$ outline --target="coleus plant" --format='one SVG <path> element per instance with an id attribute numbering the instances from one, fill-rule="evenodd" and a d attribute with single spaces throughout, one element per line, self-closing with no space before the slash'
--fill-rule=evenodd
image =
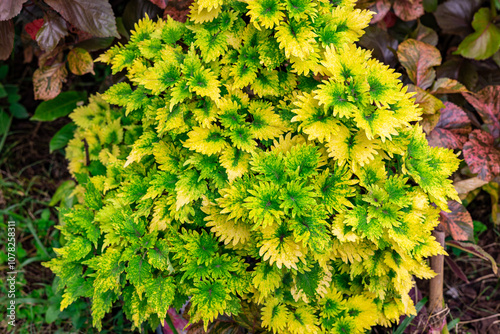
<path id="1" fill-rule="evenodd" d="M 77 180 L 80 203 L 65 212 L 61 229 L 67 243 L 47 265 L 60 277 L 64 294 L 61 309 L 81 297 L 92 298 L 93 325 L 100 329 L 102 317 L 117 303 L 122 303 L 126 315 L 137 328 L 147 321 L 156 325 L 171 306 L 179 308 L 190 298 L 190 323 L 202 321 L 205 327 L 222 315 L 235 317 L 249 306 L 260 309 L 260 329 L 280 333 L 362 333 L 375 324 L 388 326 L 403 314 L 416 314 L 409 292 L 413 284 L 412 275 L 425 279 L 434 276 L 424 258 L 445 252 L 430 234 L 450 199 L 459 199 L 448 177 L 458 168 L 458 160 L 452 150 L 429 147 L 419 122 L 421 111 L 393 71 L 370 57 L 370 53 L 354 45 L 371 19 L 371 12 L 354 9 L 354 0 L 327 1 L 319 0 L 212 1 L 200 0 L 193 2 L 188 22 L 142 20 L 137 24 L 128 44 L 113 47 L 98 59 L 111 65 L 113 73 L 125 71 L 128 80 L 114 85 L 101 96 L 94 96 L 88 105 L 77 108 L 71 116 L 78 127 L 67 148 L 70 170 Z"/>

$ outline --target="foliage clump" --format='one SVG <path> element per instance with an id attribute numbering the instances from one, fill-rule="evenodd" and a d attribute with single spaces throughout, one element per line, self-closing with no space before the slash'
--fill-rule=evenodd
<path id="1" fill-rule="evenodd" d="M 421 114 L 395 72 L 370 57 L 370 53 L 355 46 L 372 13 L 354 9 L 354 1 L 303 1 L 299 0 L 231 1 L 196 1 L 192 5 L 189 23 L 144 19 L 137 24 L 128 44 L 113 47 L 99 59 L 110 64 L 114 73 L 125 71 L 129 81 L 116 84 L 71 115 L 79 127 L 67 150 L 71 171 L 79 181 L 80 203 L 65 213 L 62 230 L 67 242 L 48 265 L 61 279 L 65 290 L 62 309 L 80 297 L 91 297 L 94 325 L 100 329 L 102 316 L 118 301 L 123 301 L 125 313 L 135 326 L 164 318 L 170 305 L 179 308 L 190 298 L 190 322 L 213 322 L 220 314 L 237 315 L 242 311 L 242 301 L 260 306 L 262 328 L 277 333 L 361 333 L 376 324 L 389 325 L 403 314 L 416 314 L 409 292 L 413 284 L 412 275 L 425 279 L 434 276 L 424 258 L 445 252 L 430 234 L 437 224 L 440 210 L 447 210 L 447 199 L 459 199 L 448 178 L 458 166 L 458 160 L 451 150 L 429 147 L 418 121 Z"/>

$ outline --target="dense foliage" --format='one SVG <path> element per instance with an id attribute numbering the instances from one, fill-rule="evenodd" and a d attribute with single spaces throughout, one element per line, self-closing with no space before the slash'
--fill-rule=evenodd
<path id="1" fill-rule="evenodd" d="M 453 151 L 429 147 L 421 128 L 413 124 L 421 114 L 393 71 L 370 57 L 369 53 L 353 46 L 370 20 L 369 12 L 354 9 L 353 1 L 311 1 L 198 1 L 193 4 L 189 23 L 142 20 L 135 28 L 127 45 L 113 47 L 99 59 L 111 64 L 114 72 L 126 70 L 129 82 L 118 83 L 70 116 L 79 127 L 67 150 L 71 171 L 80 182 L 81 203 L 65 213 L 62 231 L 67 241 L 49 265 L 65 286 L 62 309 L 81 297 L 91 297 L 94 325 L 100 328 L 100 320 L 120 298 L 128 317 L 137 326 L 149 319 L 164 318 L 170 305 L 179 308 L 191 296 L 190 321 L 211 321 L 221 314 L 239 314 L 242 300 L 262 305 L 262 326 L 276 332 L 361 332 L 376 324 L 388 325 L 401 315 L 416 313 L 408 293 L 412 286 L 412 275 L 429 279 L 433 275 L 424 258 L 444 252 L 429 233 L 438 223 L 439 209 L 446 210 L 448 198 L 459 199 L 448 177 L 459 165 Z"/>

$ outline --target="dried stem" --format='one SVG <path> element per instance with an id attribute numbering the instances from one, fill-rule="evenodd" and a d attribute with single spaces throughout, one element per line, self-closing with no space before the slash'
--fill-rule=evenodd
<path id="1" fill-rule="evenodd" d="M 437 255 L 431 258 L 431 268 L 437 275 L 431 279 L 430 284 L 429 298 L 430 300 L 429 310 L 430 314 L 430 325 L 431 329 L 429 333 L 434 334 L 441 333 L 443 327 L 446 323 L 446 316 L 447 314 L 443 299 L 443 285 L 444 263 L 444 255 Z M 443 248 L 445 245 L 445 233 L 439 226 L 433 231 L 433 235 Z"/>

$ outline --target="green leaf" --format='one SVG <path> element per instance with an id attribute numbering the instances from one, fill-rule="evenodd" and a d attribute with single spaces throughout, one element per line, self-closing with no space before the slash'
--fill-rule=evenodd
<path id="1" fill-rule="evenodd" d="M 4 88 L 7 93 L 7 102 L 10 104 L 12 104 L 20 101 L 21 97 L 18 93 L 19 89 L 17 85 L 7 84 L 3 86 L 5 87 Z"/>
<path id="2" fill-rule="evenodd" d="M 126 270 L 127 272 L 127 278 L 131 284 L 135 286 L 138 293 L 142 294 L 146 287 L 146 284 L 151 277 L 151 266 L 142 257 L 138 255 L 134 255 L 129 262 Z"/>
<path id="3" fill-rule="evenodd" d="M 175 291 L 175 285 L 174 280 L 170 277 L 162 277 L 160 276 L 156 278 L 149 279 L 146 285 L 146 290 L 145 290 L 148 301 L 149 306 L 151 306 L 160 319 L 164 318 L 174 299 Z"/>
<path id="4" fill-rule="evenodd" d="M 426 12 L 432 12 L 436 11 L 438 4 L 438 0 L 423 0 L 423 6 Z"/>
<path id="5" fill-rule="evenodd" d="M 49 144 L 50 152 L 51 153 L 56 150 L 59 149 L 64 148 L 70 140 L 74 137 L 74 133 L 76 129 L 76 125 L 72 122 L 72 123 L 67 124 L 56 133 L 51 140 Z"/>
<path id="6" fill-rule="evenodd" d="M 85 197 L 85 204 L 90 208 L 95 210 L 99 210 L 101 209 L 103 204 L 102 201 L 102 197 L 101 192 L 97 190 L 95 186 L 92 182 L 88 182 L 86 186 Z"/>
<path id="7" fill-rule="evenodd" d="M 148 250 L 148 261 L 153 267 L 162 271 L 168 270 L 173 273 L 173 268 L 168 255 L 168 245 L 166 241 L 160 238 L 156 243 L 154 248 Z"/>
<path id="8" fill-rule="evenodd" d="M 71 196 L 76 184 L 73 180 L 68 180 L 66 181 L 65 181 L 58 187 L 56 191 L 52 197 L 50 203 L 47 205 L 51 206 L 55 206 L 58 202 L 66 203 L 66 207 L 71 207 L 67 205 L 68 201 L 73 202 L 73 196 Z"/>
<path id="9" fill-rule="evenodd" d="M 34 116 L 31 117 L 31 120 L 40 121 L 52 121 L 58 118 L 63 117 L 67 115 L 73 111 L 76 107 L 86 99 L 86 92 L 68 91 L 60 94 L 54 99 L 42 102 L 36 109 Z"/>
<path id="10" fill-rule="evenodd" d="M 12 116 L 18 119 L 24 119 L 29 117 L 29 115 L 25 107 L 22 105 L 18 103 L 14 103 L 10 105 L 9 110 Z"/>
<path id="11" fill-rule="evenodd" d="M 92 299 L 92 309 L 91 307 L 93 322 L 93 326 L 97 328 L 100 333 L 102 326 L 101 321 L 105 314 L 111 311 L 112 306 L 113 302 L 117 299 L 117 295 L 112 291 L 107 291 L 103 293 L 95 293 Z"/>
<path id="12" fill-rule="evenodd" d="M 0 135 L 2 135 L 7 132 L 10 126 L 11 118 L 6 112 L 0 109 Z"/>
<path id="13" fill-rule="evenodd" d="M 472 23 L 475 32 L 467 36 L 460 44 L 455 54 L 459 54 L 466 58 L 472 58 L 478 60 L 484 60 L 494 55 L 500 49 L 500 29 L 492 22 L 493 18 L 489 8 L 481 8 L 474 16 Z"/>
<path id="14" fill-rule="evenodd" d="M 59 308 L 59 303 L 55 304 L 51 304 L 46 311 L 45 316 L 45 321 L 50 324 L 56 320 L 61 312 Z"/>
<path id="15" fill-rule="evenodd" d="M 403 334 L 405 330 L 409 325 L 411 322 L 415 317 L 415 315 L 413 315 L 408 317 L 407 317 L 403 320 L 394 333 L 395 334 Z M 416 304 L 418 305 L 415 306 L 417 313 L 422 309 L 427 301 L 427 299 L 429 298 L 425 297 Z"/>
<path id="16" fill-rule="evenodd" d="M 0 82 L 0 98 L 3 98 L 7 96 L 7 92 L 2 84 Z"/>
<path id="17" fill-rule="evenodd" d="M 67 244 L 62 248 L 58 249 L 54 248 L 54 251 L 60 255 L 64 256 L 66 261 L 70 262 L 79 260 L 83 258 L 92 250 L 92 246 L 90 241 L 81 237 L 75 237 Z"/>
<path id="18" fill-rule="evenodd" d="M 10 66 L 3 64 L 5 65 L 0 65 L 0 80 L 4 80 L 6 77 L 8 73 L 9 67 Z"/>

